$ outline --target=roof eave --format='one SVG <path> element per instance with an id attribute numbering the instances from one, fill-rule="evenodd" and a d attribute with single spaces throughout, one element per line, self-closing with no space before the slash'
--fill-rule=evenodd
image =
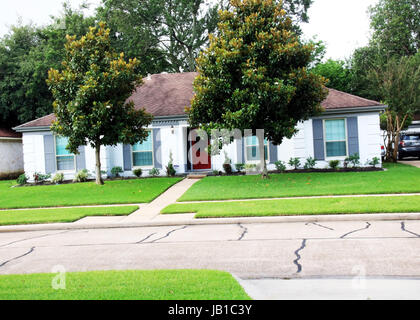
<path id="1" fill-rule="evenodd" d="M 18 126 L 18 127 L 11 128 L 17 132 L 21 132 L 22 133 L 27 132 L 50 131 L 52 131 L 51 130 L 50 126 L 38 126 L 26 127 L 22 127 Z"/>
<path id="2" fill-rule="evenodd" d="M 327 109 L 321 114 L 328 114 L 326 115 L 335 114 L 356 113 L 375 112 L 381 112 L 388 108 L 388 106 L 384 105 L 376 105 L 374 106 L 353 107 L 339 108 L 331 109 Z"/>

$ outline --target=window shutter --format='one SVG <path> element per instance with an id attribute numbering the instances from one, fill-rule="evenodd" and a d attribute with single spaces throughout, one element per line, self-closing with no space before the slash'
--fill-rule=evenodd
<path id="1" fill-rule="evenodd" d="M 51 134 L 47 135 L 44 135 L 44 146 L 45 166 L 45 173 L 48 174 L 54 173 L 56 170 L 55 156 L 54 143 L 54 136 Z"/>
<path id="2" fill-rule="evenodd" d="M 243 138 L 239 139 L 236 139 L 236 147 L 237 159 L 237 163 L 245 163 L 244 152 L 244 147 Z"/>
<path id="3" fill-rule="evenodd" d="M 124 144 L 123 147 L 123 157 L 124 171 L 131 171 L 132 169 L 132 158 L 131 149 L 131 145 L 128 144 Z"/>
<path id="4" fill-rule="evenodd" d="M 325 160 L 324 149 L 324 136 L 323 123 L 322 119 L 313 119 L 312 123 L 313 129 L 314 150 L 314 156 L 316 160 Z"/>
<path id="5" fill-rule="evenodd" d="M 77 171 L 79 171 L 85 169 L 86 169 L 85 149 L 85 146 L 81 146 L 78 148 L 79 154 L 76 155 L 76 167 Z"/>
<path id="6" fill-rule="evenodd" d="M 278 161 L 278 147 L 272 143 L 270 141 L 269 143 L 269 157 L 270 163 L 274 163 Z"/>
<path id="7" fill-rule="evenodd" d="M 154 163 L 154 167 L 160 169 L 162 168 L 162 159 L 161 140 L 161 129 L 154 129 L 152 130 L 153 136 L 153 146 L 154 150 L 153 151 Z"/>
<path id="8" fill-rule="evenodd" d="M 360 154 L 359 153 L 359 148 L 358 127 L 358 118 L 356 117 L 349 117 L 351 118 L 347 118 L 347 126 L 348 142 L 348 146 L 349 156 L 353 155 L 356 153 Z"/>

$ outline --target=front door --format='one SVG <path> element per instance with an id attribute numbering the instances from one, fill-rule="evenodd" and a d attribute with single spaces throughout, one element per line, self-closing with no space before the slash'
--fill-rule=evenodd
<path id="1" fill-rule="evenodd" d="M 201 139 L 199 136 L 192 131 L 191 138 L 191 142 L 190 154 L 190 158 L 192 161 L 192 170 L 210 170 L 211 168 L 211 157 L 209 153 L 203 148 L 202 144 L 199 143 Z"/>

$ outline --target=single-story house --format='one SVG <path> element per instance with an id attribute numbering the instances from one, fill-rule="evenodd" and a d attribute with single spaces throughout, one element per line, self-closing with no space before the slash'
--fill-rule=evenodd
<path id="1" fill-rule="evenodd" d="M 231 163 L 257 163 L 259 159 L 258 149 L 252 137 L 237 139 L 229 145 L 218 155 L 209 157 L 209 163 L 195 163 L 191 147 L 195 142 L 188 141 L 189 129 L 185 107 L 190 105 L 193 94 L 193 81 L 198 73 L 159 74 L 148 76 L 142 85 L 133 94 L 131 98 L 137 108 L 143 108 L 154 116 L 150 129 L 149 139 L 141 144 L 129 145 L 106 146 L 101 150 L 103 170 L 110 174 L 113 167 L 121 167 L 124 171 L 124 176 L 132 176 L 134 168 L 142 168 L 145 176 L 153 168 L 159 168 L 161 175 L 165 175 L 165 168 L 172 154 L 174 166 L 178 174 L 200 171 L 222 170 L 226 155 L 231 159 Z M 274 163 L 279 160 L 288 162 L 291 157 L 300 158 L 303 165 L 308 157 L 317 159 L 317 167 L 325 168 L 332 159 L 344 160 L 347 156 L 359 153 L 362 166 L 375 157 L 381 158 L 381 141 L 379 115 L 385 108 L 383 104 L 331 89 L 328 96 L 322 104 L 325 110 L 322 115 L 298 124 L 299 132 L 291 139 L 287 139 L 278 147 L 267 141 L 266 153 L 269 170 L 275 169 Z M 78 155 L 70 154 L 66 149 L 66 138 L 55 136 L 50 130 L 50 124 L 55 118 L 54 113 L 13 128 L 23 135 L 24 165 L 26 174 L 31 178 L 34 172 L 47 173 L 63 172 L 69 180 L 78 170 L 87 169 L 92 173 L 95 169 L 95 159 L 94 150 L 89 146 L 81 147 Z"/>
<path id="2" fill-rule="evenodd" d="M 24 170 L 23 152 L 22 141 L 22 134 L 7 128 L 0 128 L 0 179 L 7 179 L 14 178 L 21 174 Z"/>

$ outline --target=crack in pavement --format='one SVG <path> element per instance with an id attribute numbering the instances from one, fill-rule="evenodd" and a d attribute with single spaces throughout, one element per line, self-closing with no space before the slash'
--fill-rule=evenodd
<path id="1" fill-rule="evenodd" d="M 184 227 L 174 229 L 170 231 L 164 236 L 162 237 L 149 242 L 147 243 L 153 243 L 162 239 L 169 237 L 170 234 L 177 231 L 182 230 L 188 227 L 186 226 L 182 226 Z"/>
<path id="2" fill-rule="evenodd" d="M 30 240 L 42 238 L 50 236 L 58 235 L 66 233 L 71 231 L 73 230 L 68 230 L 64 231 L 52 234 L 44 234 L 40 236 L 38 236 L 22 239 L 14 241 L 11 242 L 3 245 L 0 245 L 0 248 L 2 248 L 10 245 L 13 244 Z"/>
<path id="3" fill-rule="evenodd" d="M 418 237 L 420 237 L 420 235 L 406 229 L 405 226 L 405 222 L 401 222 L 401 227 L 402 231 L 404 231 L 408 233 L 412 234 Z"/>
<path id="4" fill-rule="evenodd" d="M 353 233 L 367 229 L 372 225 L 368 222 L 366 222 L 366 226 L 363 228 L 354 230 L 347 233 L 341 236 L 340 239 L 342 239 L 348 235 Z"/>
<path id="5" fill-rule="evenodd" d="M 245 235 L 248 231 L 248 229 L 241 224 L 239 223 L 238 225 L 243 231 L 241 235 L 240 236 L 237 241 L 241 241 L 244 237 Z"/>
<path id="6" fill-rule="evenodd" d="M 312 222 L 304 224 L 308 226 L 310 224 L 312 224 L 332 231 L 335 229 L 325 226 L 324 226 L 315 222 Z"/>
<path id="7" fill-rule="evenodd" d="M 135 243 L 135 244 L 139 244 L 143 242 L 144 241 L 145 241 L 157 233 L 152 233 L 143 239 Z"/>
<path id="8" fill-rule="evenodd" d="M 306 247 L 306 243 L 307 239 L 303 239 L 302 243 L 300 248 L 295 251 L 294 253 L 296 256 L 297 257 L 293 262 L 297 267 L 297 272 L 295 273 L 300 273 L 302 270 L 302 266 L 299 262 L 299 261 L 301 258 L 300 254 L 298 253 Z"/>
<path id="9" fill-rule="evenodd" d="M 10 262 L 21 258 L 28 255 L 34 251 L 35 247 L 32 247 L 30 250 L 22 255 L 16 257 L 8 260 L 4 262 L 1 265 L 0 263 L 0 267 L 2 267 L 9 263 Z"/>

